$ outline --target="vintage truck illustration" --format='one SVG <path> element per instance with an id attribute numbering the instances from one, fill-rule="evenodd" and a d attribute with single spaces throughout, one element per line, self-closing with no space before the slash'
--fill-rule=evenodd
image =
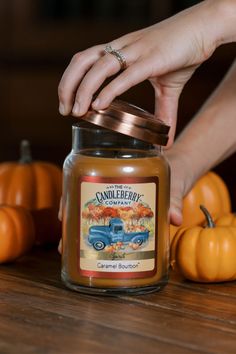
<path id="1" fill-rule="evenodd" d="M 100 226 L 102 225 L 91 226 L 89 229 L 88 242 L 98 251 L 103 250 L 106 246 L 120 241 L 125 244 L 131 242 L 140 245 L 148 240 L 149 234 L 149 230 L 134 232 L 130 232 L 126 233 L 124 229 L 124 225 L 123 221 L 119 218 L 111 218 L 109 225 Z"/>

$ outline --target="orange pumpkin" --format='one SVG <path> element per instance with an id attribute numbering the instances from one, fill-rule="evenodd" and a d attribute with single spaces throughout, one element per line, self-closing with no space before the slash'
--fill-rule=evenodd
<path id="1" fill-rule="evenodd" d="M 236 279 L 236 228 L 228 226 L 219 226 L 215 225 L 210 215 L 206 209 L 201 206 L 201 208 L 207 220 L 207 227 L 195 226 L 193 227 L 180 229 L 177 233 L 172 242 L 171 249 L 171 264 L 172 268 L 183 275 L 184 277 L 193 281 L 202 282 L 218 282 L 234 280 Z"/>
<path id="2" fill-rule="evenodd" d="M 220 176 L 213 172 L 208 172 L 197 181 L 189 193 L 185 197 L 183 201 L 183 222 L 181 227 L 188 227 L 196 225 L 202 225 L 205 219 L 203 213 L 200 211 L 199 206 L 201 204 L 205 206 L 212 216 L 214 220 L 218 218 L 231 211 L 231 205 L 229 192 L 226 185 Z M 170 241 L 172 242 L 174 236 L 179 228 L 171 225 L 170 234 Z"/>
<path id="3" fill-rule="evenodd" d="M 180 228 L 180 227 L 170 224 L 169 235 L 170 233 L 170 244 L 171 244 L 174 238 L 177 233 L 177 232 Z"/>
<path id="4" fill-rule="evenodd" d="M 17 205 L 21 206 L 31 211 L 36 224 L 36 243 L 41 244 L 51 242 L 58 241 L 60 234 L 60 224 L 57 217 L 60 198 L 62 190 L 62 173 L 60 169 L 52 163 L 44 162 L 35 162 L 32 160 L 29 143 L 28 141 L 21 141 L 21 157 L 19 162 L 7 162 L 0 164 L 0 204 Z"/>
<path id="5" fill-rule="evenodd" d="M 216 225 L 221 226 L 231 226 L 236 227 L 236 215 L 233 213 L 229 213 L 227 214 L 226 214 L 222 216 L 218 219 L 216 221 Z"/>
<path id="6" fill-rule="evenodd" d="M 203 223 L 205 219 L 204 215 L 199 208 L 199 205 L 204 205 L 211 215 L 213 219 L 219 218 L 221 216 L 231 211 L 231 207 L 230 196 L 227 188 L 224 182 L 220 176 L 213 172 L 209 172 L 198 180 L 190 192 L 186 196 L 184 199 L 183 210 L 183 222 L 182 226 L 189 227 L 187 226 L 199 225 Z"/>
<path id="7" fill-rule="evenodd" d="M 33 220 L 30 212 L 20 207 L 0 206 L 0 263 L 9 262 L 14 260 L 23 255 L 29 251 L 33 245 L 35 240 L 35 232 Z"/>

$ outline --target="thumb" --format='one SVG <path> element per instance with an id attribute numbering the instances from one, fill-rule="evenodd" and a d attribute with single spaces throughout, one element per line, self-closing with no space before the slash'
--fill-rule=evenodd
<path id="1" fill-rule="evenodd" d="M 177 117 L 178 107 L 178 103 L 181 90 L 176 88 L 164 87 L 153 85 L 155 92 L 155 117 L 161 120 L 166 124 L 170 126 L 169 139 L 168 143 L 166 147 L 167 149 L 173 144 L 176 128 Z"/>
<path id="2" fill-rule="evenodd" d="M 171 173 L 170 199 L 170 220 L 171 224 L 178 226 L 182 224 L 183 218 L 182 213 L 183 203 L 183 199 L 186 193 L 186 175 L 188 178 L 188 174 L 185 171 L 185 163 L 181 158 L 181 154 L 177 152 L 174 145 L 171 149 L 165 151 L 165 155 L 169 164 Z"/>
<path id="3" fill-rule="evenodd" d="M 60 239 L 58 247 L 58 251 L 61 255 L 62 253 L 62 239 Z"/>
<path id="4" fill-rule="evenodd" d="M 174 225 L 179 226 L 181 225 L 183 220 L 182 211 L 183 202 L 182 201 L 182 197 L 176 196 L 171 196 L 170 203 L 170 223 Z"/>

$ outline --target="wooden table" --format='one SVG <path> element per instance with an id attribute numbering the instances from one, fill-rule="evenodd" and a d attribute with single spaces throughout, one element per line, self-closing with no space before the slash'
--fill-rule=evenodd
<path id="1" fill-rule="evenodd" d="M 60 280 L 60 258 L 55 250 L 41 250 L 37 249 L 14 264 L 0 266 L 0 354 L 12 353 L 17 354 L 32 353 L 37 354 L 59 353 L 68 354 L 122 354 L 137 353 L 144 354 L 159 353 L 163 354 L 208 353 L 236 353 L 236 282 L 217 284 L 213 285 L 195 284 L 176 277 L 173 273 L 169 283 L 162 292 L 139 296 L 106 297 L 85 295 L 66 290 Z"/>

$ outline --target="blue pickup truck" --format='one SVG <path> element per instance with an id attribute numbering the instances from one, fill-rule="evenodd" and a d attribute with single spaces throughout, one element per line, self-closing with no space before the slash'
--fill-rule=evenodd
<path id="1" fill-rule="evenodd" d="M 149 230 L 142 231 L 136 232 L 132 232 L 126 233 L 124 230 L 124 226 L 123 221 L 119 218 L 111 218 L 109 225 L 105 225 L 103 226 L 99 225 L 95 226 L 91 226 L 89 229 L 88 242 L 98 251 L 102 250 L 108 245 L 119 242 L 124 242 L 122 243 L 127 244 L 131 242 L 140 245 L 144 242 L 148 240 L 149 234 Z"/>

